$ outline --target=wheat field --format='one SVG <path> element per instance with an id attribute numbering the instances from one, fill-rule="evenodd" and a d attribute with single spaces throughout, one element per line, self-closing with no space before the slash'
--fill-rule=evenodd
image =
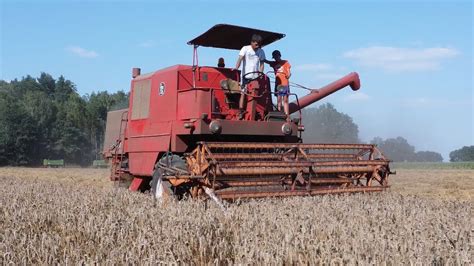
<path id="1" fill-rule="evenodd" d="M 474 228 L 472 214 L 474 186 L 474 170 L 425 169 L 421 170 L 402 169 L 391 179 L 392 189 L 383 193 L 254 200 L 233 203 L 224 211 L 211 202 L 199 200 L 159 203 L 146 194 L 134 193 L 116 187 L 107 180 L 108 171 L 104 169 L 62 169 L 0 168 L 0 264 L 138 264 L 153 265 L 158 263 L 203 265 L 252 264 L 347 264 L 352 265 L 381 264 L 390 265 L 409 264 L 472 265 Z"/>

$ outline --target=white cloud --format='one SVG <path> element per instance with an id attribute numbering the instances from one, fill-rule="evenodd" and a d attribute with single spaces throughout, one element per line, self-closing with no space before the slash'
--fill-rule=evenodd
<path id="1" fill-rule="evenodd" d="M 440 68 L 441 62 L 443 60 L 454 57 L 460 53 L 456 50 L 451 48 L 445 48 L 439 47 L 419 49 L 420 48 L 403 48 L 383 46 L 371 46 L 371 47 L 355 49 L 344 53 L 343 57 L 356 60 L 360 64 L 364 66 L 381 68 L 387 71 L 395 71 L 399 72 L 406 71 L 420 71 L 435 70 Z"/>
<path id="2" fill-rule="evenodd" d="M 70 46 L 66 48 L 66 50 L 72 53 L 81 57 L 88 58 L 94 58 L 99 56 L 100 55 L 96 52 L 91 50 L 88 50 L 78 46 Z"/>
<path id="3" fill-rule="evenodd" d="M 371 98 L 370 96 L 364 93 L 359 91 L 354 91 L 356 92 L 352 92 L 344 98 L 344 101 L 347 102 L 360 102 L 370 100 Z"/>
<path id="4" fill-rule="evenodd" d="M 141 43 L 138 45 L 139 47 L 148 48 L 155 46 L 155 42 L 154 41 L 148 40 L 149 41 L 145 41 Z"/>

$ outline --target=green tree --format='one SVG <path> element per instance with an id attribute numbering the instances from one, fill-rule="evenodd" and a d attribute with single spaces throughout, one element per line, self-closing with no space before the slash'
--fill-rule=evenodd
<path id="1" fill-rule="evenodd" d="M 419 151 L 415 153 L 414 157 L 414 161 L 419 162 L 442 162 L 443 160 L 443 158 L 441 154 L 436 152 L 430 151 Z"/>
<path id="2" fill-rule="evenodd" d="M 415 157 L 415 147 L 409 144 L 407 140 L 402 137 L 393 138 L 389 138 L 385 140 L 379 137 L 375 137 L 370 143 L 378 145 L 378 146 L 387 157 L 391 160 L 398 162 L 409 161 L 413 161 Z"/>
<path id="3" fill-rule="evenodd" d="M 66 101 L 70 98 L 68 97 L 73 94 L 78 95 L 75 86 L 71 81 L 67 80 L 62 76 L 60 76 L 56 82 L 53 96 L 56 101 L 61 103 Z"/>
<path id="4" fill-rule="evenodd" d="M 66 101 L 57 102 L 57 118 L 53 128 L 52 135 L 54 142 L 53 149 L 53 153 L 60 158 L 64 158 L 68 163 L 84 164 L 84 165 L 90 162 L 92 158 L 90 154 L 91 147 L 86 126 L 88 124 L 86 112 L 86 102 L 76 93 L 71 93 Z"/>
<path id="5" fill-rule="evenodd" d="M 431 151 L 421 151 L 415 152 L 415 147 L 409 144 L 405 138 L 401 137 L 393 138 L 389 138 L 385 140 L 379 137 L 376 137 L 369 143 L 376 144 L 389 159 L 398 162 L 408 161 L 425 162 L 439 162 L 443 161 L 443 157 L 439 153 Z"/>
<path id="6" fill-rule="evenodd" d="M 474 161 L 474 146 L 465 146 L 461 148 L 453 151 L 449 154 L 451 163 L 452 162 L 472 161 Z"/>
<path id="7" fill-rule="evenodd" d="M 32 161 L 31 154 L 33 153 L 38 136 L 34 125 L 34 121 L 16 100 L 6 92 L 2 91 L 0 94 L 0 165 L 23 165 L 30 164 Z"/>
<path id="8" fill-rule="evenodd" d="M 47 91 L 27 91 L 23 97 L 17 101 L 22 105 L 22 107 L 31 119 L 32 123 L 31 126 L 35 128 L 35 132 L 37 137 L 36 141 L 32 149 L 33 152 L 30 157 L 32 163 L 40 163 L 42 159 L 47 158 L 51 152 L 52 145 L 51 134 L 52 125 L 54 125 L 55 121 L 56 107 L 48 96 Z"/>
<path id="9" fill-rule="evenodd" d="M 54 95 L 56 88 L 56 82 L 53 77 L 49 74 L 42 72 L 40 76 L 37 80 L 43 91 L 49 96 L 50 96 Z"/>
<path id="10" fill-rule="evenodd" d="M 327 103 L 315 108 L 303 109 L 303 123 L 305 127 L 305 131 L 303 135 L 305 142 L 310 143 L 359 143 L 360 141 L 358 135 L 358 126 L 354 123 L 352 118 L 346 114 L 337 111 L 332 104 Z"/>
<path id="11" fill-rule="evenodd" d="M 65 159 L 67 163 L 90 164 L 92 159 L 97 157 L 102 148 L 106 119 L 108 111 L 127 108 L 129 96 L 122 91 L 110 94 L 104 91 L 82 97 L 78 94 L 74 83 L 63 76 L 55 79 L 49 73 L 41 73 L 37 79 L 29 75 L 7 82 L 0 79 L 0 165 L 39 165 L 43 159 Z"/>
<path id="12" fill-rule="evenodd" d="M 126 108 L 128 107 L 128 95 L 122 91 L 117 92 L 112 94 L 103 91 L 101 92 L 93 93 L 84 97 L 87 101 L 88 125 L 90 140 L 93 150 L 92 156 L 98 157 L 100 152 L 102 151 L 102 147 L 104 140 L 105 129 L 107 116 L 108 111 Z"/>

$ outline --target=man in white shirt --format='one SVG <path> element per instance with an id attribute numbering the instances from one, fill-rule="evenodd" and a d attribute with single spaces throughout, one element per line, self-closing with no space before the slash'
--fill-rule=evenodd
<path id="1" fill-rule="evenodd" d="M 239 119 L 243 119 L 245 113 L 244 108 L 246 98 L 247 88 L 247 84 L 249 81 L 258 77 L 258 73 L 254 73 L 246 75 L 248 73 L 260 71 L 258 72 L 264 72 L 264 60 L 266 60 L 264 51 L 261 49 L 262 37 L 257 34 L 253 34 L 250 45 L 245 46 L 240 50 L 238 59 L 236 65 L 235 69 L 239 69 L 242 62 L 243 62 L 242 75 L 242 93 L 240 98 L 239 105 L 240 112 Z"/>

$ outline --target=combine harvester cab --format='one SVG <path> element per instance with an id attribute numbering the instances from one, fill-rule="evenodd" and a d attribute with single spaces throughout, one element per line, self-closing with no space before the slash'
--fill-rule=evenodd
<path id="1" fill-rule="evenodd" d="M 199 66 L 197 52 L 199 46 L 239 50 L 248 43 L 254 33 L 263 37 L 262 47 L 282 38 L 284 34 L 224 24 L 219 24 L 189 42 L 194 48 L 193 65 L 178 65 L 142 75 L 139 68 L 133 68 L 129 109 L 113 111 L 108 114 L 103 156 L 111 162 L 111 180 L 118 181 L 131 180 L 130 190 L 151 190 L 156 197 L 208 196 L 224 199 L 316 195 L 332 193 L 381 191 L 388 187 L 389 162 L 374 144 L 302 144 L 303 127 L 301 109 L 347 86 L 356 91 L 361 87 L 358 73 L 352 73 L 299 99 L 296 94 L 291 94 L 290 113 L 294 114 L 290 122 L 286 121 L 285 115 L 277 110 L 272 101 L 272 90 L 269 77 L 260 71 L 247 86 L 245 117 L 239 117 L 240 71 L 225 67 Z"/>

